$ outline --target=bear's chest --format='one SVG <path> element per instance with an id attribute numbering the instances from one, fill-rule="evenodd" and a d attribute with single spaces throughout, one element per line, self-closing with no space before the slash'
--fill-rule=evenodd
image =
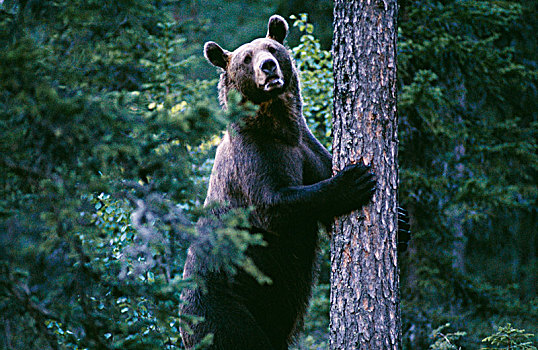
<path id="1" fill-rule="evenodd" d="M 276 188 L 302 185 L 302 175 L 304 156 L 302 148 L 298 146 L 292 146 L 284 143 L 276 142 L 260 142 L 250 144 L 249 150 L 245 153 L 243 147 L 239 148 L 240 152 L 238 155 L 240 160 L 238 163 L 239 167 L 238 171 L 242 172 L 244 176 L 258 176 L 262 177 L 266 180 L 273 182 Z"/>
<path id="2" fill-rule="evenodd" d="M 249 138 L 241 138 L 236 135 L 231 137 L 227 134 L 218 148 L 210 179 L 210 184 L 206 202 L 226 202 L 234 206 L 250 206 L 255 198 L 263 198 L 270 192 L 292 186 L 300 186 L 304 184 L 305 152 L 301 146 L 293 146 L 277 142 L 268 142 L 264 140 L 253 140 Z"/>

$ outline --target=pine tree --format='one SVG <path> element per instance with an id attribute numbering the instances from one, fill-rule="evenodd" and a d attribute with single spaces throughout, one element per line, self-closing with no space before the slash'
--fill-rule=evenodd
<path id="1" fill-rule="evenodd" d="M 396 25 L 397 1 L 369 2 L 347 1 L 336 1 L 334 15 L 334 118 L 333 165 L 339 170 L 347 163 L 361 162 L 370 166 L 376 176 L 377 188 L 372 203 L 361 212 L 337 220 L 332 235 L 331 260 L 331 349 L 398 349 L 400 341 L 399 284 L 397 257 L 397 194 L 398 184 L 397 161 L 396 74 Z"/>

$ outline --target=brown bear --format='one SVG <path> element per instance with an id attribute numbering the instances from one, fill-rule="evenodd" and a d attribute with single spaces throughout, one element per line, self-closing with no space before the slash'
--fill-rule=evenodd
<path id="1" fill-rule="evenodd" d="M 205 204 L 219 203 L 234 207 L 254 208 L 250 215 L 251 231 L 262 234 L 267 246 L 248 248 L 247 253 L 261 271 L 272 280 L 272 284 L 260 284 L 243 270 L 232 276 L 223 271 L 208 271 L 195 246 L 190 247 L 184 271 L 184 278 L 195 277 L 203 278 L 205 289 L 185 290 L 182 295 L 183 304 L 180 309 L 183 314 L 201 316 L 204 321 L 192 325 L 192 333 L 182 329 L 182 337 L 186 347 L 191 348 L 210 333 L 214 335 L 212 349 L 247 350 L 287 349 L 300 327 L 311 293 L 314 275 L 319 223 L 330 224 L 333 218 L 360 208 L 371 200 L 375 186 L 373 176 L 365 166 L 356 164 L 348 166 L 332 177 L 331 155 L 309 131 L 302 113 L 302 102 L 298 74 L 289 52 L 283 44 L 288 31 L 288 24 L 282 17 L 275 15 L 269 19 L 267 36 L 243 45 L 231 53 L 213 42 L 206 43 L 204 49 L 207 60 L 223 70 L 219 84 L 219 97 L 224 106 L 229 89 L 236 89 L 245 100 L 260 105 L 256 113 L 230 125 L 217 150 Z"/>

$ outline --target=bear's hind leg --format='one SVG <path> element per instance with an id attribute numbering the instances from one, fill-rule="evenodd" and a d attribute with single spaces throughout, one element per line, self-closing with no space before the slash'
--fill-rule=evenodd
<path id="1" fill-rule="evenodd" d="M 188 349 L 194 346 L 198 343 L 208 334 L 213 334 L 213 344 L 207 349 L 216 350 L 276 350 L 265 333 L 260 327 L 252 315 L 244 305 L 239 302 L 229 299 L 230 296 L 224 297 L 222 295 L 214 296 L 195 292 L 197 297 L 195 302 L 184 308 L 183 312 L 189 314 L 203 316 L 205 320 L 191 327 L 194 333 L 191 335 L 183 334 L 185 345 Z"/>

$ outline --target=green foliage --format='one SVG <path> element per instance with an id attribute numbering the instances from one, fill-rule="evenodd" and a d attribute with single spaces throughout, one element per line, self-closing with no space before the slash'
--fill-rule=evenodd
<path id="1" fill-rule="evenodd" d="M 202 58 L 188 55 L 191 50 L 183 35 L 186 23 L 173 17 L 177 5 L 142 1 L 57 1 L 42 2 L 8 1 L 0 3 L 0 104 L 0 169 L 3 174 L 0 180 L 0 280 L 1 348 L 36 349 L 180 349 L 179 327 L 193 318 L 178 313 L 182 288 L 198 286 L 198 281 L 181 279 L 187 247 L 196 241 L 197 253 L 208 257 L 208 263 L 233 272 L 242 267 L 264 283 L 269 282 L 243 253 L 248 246 L 264 244 L 260 236 L 249 235 L 246 210 L 234 210 L 200 231 L 194 225 L 200 216 L 211 218 L 211 214 L 199 208 L 203 200 L 211 162 L 207 160 L 214 151 L 217 134 L 230 119 L 239 118 L 243 110 L 234 105 L 226 115 L 219 108 L 210 91 L 216 82 L 198 81 L 188 75 Z"/>
<path id="2" fill-rule="evenodd" d="M 536 260 L 521 259 L 524 241 L 535 240 L 535 225 L 531 224 L 537 196 L 535 173 L 537 168 L 536 145 L 536 68 L 515 52 L 511 41 L 520 26 L 519 21 L 525 10 L 521 4 L 509 1 L 489 2 L 461 2 L 407 2 L 401 13 L 398 44 L 401 188 L 400 200 L 412 213 L 415 219 L 414 244 L 402 268 L 403 295 L 413 295 L 403 299 L 404 338 L 416 336 L 416 330 L 428 326 L 432 319 L 437 323 L 449 322 L 473 335 L 461 345 L 477 344 L 480 336 L 489 331 L 483 322 L 487 319 L 507 320 L 499 315 L 509 315 L 531 328 L 537 315 L 535 306 L 536 291 L 532 276 L 523 280 L 508 272 L 509 260 L 522 262 L 518 268 L 535 270 Z M 507 266 L 502 278 L 492 278 L 502 266 Z M 416 341 L 407 343 L 408 348 L 419 348 L 424 346 Z M 534 291 L 526 296 L 520 292 L 521 288 Z"/>
<path id="3" fill-rule="evenodd" d="M 534 334 L 526 333 L 525 330 L 517 329 L 513 328 L 509 322 L 506 326 L 500 326 L 495 334 L 489 336 L 482 340 L 482 342 L 488 343 L 493 347 L 486 347 L 481 349 L 488 350 L 499 350 L 503 349 L 524 350 L 536 350 L 536 346 L 534 346 L 531 340 L 534 336 Z"/>
<path id="4" fill-rule="evenodd" d="M 483 339 L 481 343 L 487 343 L 494 347 L 480 347 L 481 350 L 494 350 L 511 349 L 515 350 L 520 349 L 535 350 L 536 348 L 532 340 L 535 334 L 526 333 L 526 330 L 513 328 L 509 322 L 506 326 L 500 326 L 495 333 Z M 430 345 L 430 349 L 444 350 L 453 349 L 458 350 L 463 348 L 459 345 L 464 337 L 466 337 L 467 333 L 459 331 L 453 332 L 444 332 L 451 326 L 448 323 L 434 330 L 431 334 L 431 338 L 436 341 Z"/>
<path id="5" fill-rule="evenodd" d="M 314 37 L 313 32 L 314 28 L 312 24 L 308 22 L 308 18 L 306 14 L 302 14 L 298 17 L 293 15 L 289 17 L 294 21 L 293 26 L 298 28 L 301 33 L 300 42 L 297 46 L 293 47 L 291 51 L 301 75 L 301 86 L 303 94 L 303 113 L 309 124 L 316 136 L 325 146 L 330 148 L 331 142 L 332 111 L 333 89 L 332 55 L 329 51 L 322 49 L 319 40 Z"/>
<path id="6" fill-rule="evenodd" d="M 215 91 L 216 81 L 199 81 L 196 76 L 216 76 L 200 55 L 203 41 L 215 40 L 230 49 L 266 32 L 266 20 L 278 8 L 311 7 L 312 14 L 292 17 L 294 28 L 289 38 L 301 37 L 291 50 L 301 74 L 305 118 L 321 142 L 330 147 L 333 81 L 331 56 L 313 33 L 314 24 L 307 19 L 330 18 L 331 2 L 227 2 L 101 1 L 63 0 L 41 1 L 7 0 L 0 3 L 0 284 L 0 347 L 22 349 L 181 348 L 178 329 L 193 317 L 177 315 L 181 288 L 198 285 L 199 281 L 180 278 L 187 247 L 195 241 L 209 263 L 231 271 L 244 268 L 264 283 L 270 283 L 244 254 L 247 246 L 264 244 L 260 237 L 246 233 L 246 211 L 229 212 L 219 221 L 201 209 L 218 134 L 229 120 L 236 120 L 253 106 L 238 107 L 238 96 L 231 96 L 228 114 L 218 109 Z M 404 0 L 400 2 L 398 50 L 400 203 L 411 212 L 413 237 L 408 253 L 400 257 L 403 337 L 403 349 L 535 347 L 538 314 L 536 282 L 537 140 L 536 2 L 530 1 L 466 1 Z M 322 349 L 328 347 L 329 242 L 322 238 L 319 279 L 297 349 Z M 492 335 L 493 327 L 511 322 L 529 332 L 505 326 Z M 201 216 L 202 231 L 194 229 Z"/>
<path id="7" fill-rule="evenodd" d="M 403 345 L 411 349 L 428 347 L 433 324 L 451 323 L 469 333 L 449 333 L 435 341 L 434 347 L 451 346 L 478 347 L 480 339 L 492 331 L 487 322 L 502 323 L 512 319 L 532 330 L 536 330 L 536 247 L 537 159 L 536 88 L 537 76 L 535 56 L 516 50 L 533 44 L 526 41 L 519 43 L 519 32 L 523 31 L 522 38 L 537 28 L 522 24 L 521 19 L 533 12 L 531 3 L 472 1 L 404 1 L 400 11 L 398 47 L 400 170 L 400 203 L 411 212 L 413 237 L 409 252 L 400 257 L 402 288 Z M 318 65 L 320 53 L 305 16 L 291 18 L 303 34 L 300 45 L 292 49 L 301 73 L 307 121 L 324 143 L 328 143 L 329 118 L 317 118 L 319 110 L 329 117 L 332 111 L 327 99 L 332 95 L 332 78 L 330 65 Z M 306 323 L 307 334 L 314 331 L 317 316 L 311 313 Z M 327 296 L 315 296 L 313 303 L 327 302 Z M 316 348 L 311 340 L 301 348 Z"/>
<path id="8" fill-rule="evenodd" d="M 428 347 L 433 350 L 453 350 L 451 349 L 457 350 L 462 348 L 456 345 L 458 340 L 467 334 L 464 332 L 453 332 L 445 333 L 445 330 L 450 327 L 450 323 L 448 323 L 434 330 L 431 335 L 431 338 L 435 339 L 435 342 Z"/>

